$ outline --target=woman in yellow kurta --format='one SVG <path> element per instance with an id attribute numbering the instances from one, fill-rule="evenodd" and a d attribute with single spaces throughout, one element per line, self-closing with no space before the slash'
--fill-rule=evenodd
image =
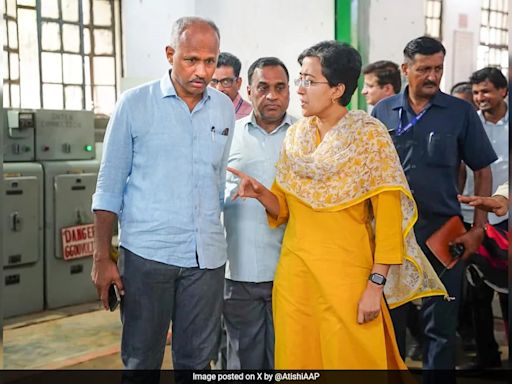
<path id="1" fill-rule="evenodd" d="M 270 226 L 277 226 L 287 222 L 281 255 L 274 280 L 273 303 L 275 334 L 275 369 L 406 369 L 397 348 L 392 324 L 384 298 L 383 290 L 389 306 L 397 306 L 419 297 L 447 293 L 415 241 L 412 227 L 416 219 L 416 208 L 397 155 L 387 131 L 382 124 L 362 111 L 348 112 L 346 107 L 356 87 L 361 65 L 360 53 L 348 45 L 329 41 L 320 43 L 304 51 L 299 57 L 301 67 L 300 78 L 296 80 L 304 118 L 289 128 L 277 166 L 276 179 L 270 191 L 253 178 L 233 169 L 227 168 L 241 178 L 239 189 L 235 197 L 256 197 L 267 210 Z"/>

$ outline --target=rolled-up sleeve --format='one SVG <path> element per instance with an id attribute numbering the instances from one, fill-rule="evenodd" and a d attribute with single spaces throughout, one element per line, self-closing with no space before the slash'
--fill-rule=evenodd
<path id="1" fill-rule="evenodd" d="M 115 110 L 110 119 L 105 136 L 103 148 L 103 153 L 95 192 L 92 201 L 92 210 L 103 210 L 110 211 L 118 215 L 120 214 L 123 203 L 123 196 L 127 180 L 130 174 L 132 168 L 133 154 L 133 138 L 130 124 L 129 109 L 125 98 L 123 96 L 118 103 Z"/>
<path id="2" fill-rule="evenodd" d="M 383 264 L 401 264 L 404 259 L 404 244 L 402 232 L 402 214 L 400 200 L 400 191 L 387 191 L 378 194 L 371 198 L 371 202 L 375 218 L 375 246 L 374 263 Z"/>
<path id="3" fill-rule="evenodd" d="M 281 225 L 286 223 L 288 221 L 289 215 L 288 207 L 284 191 L 280 188 L 278 184 L 274 181 L 271 188 L 271 192 L 277 197 L 279 204 L 279 214 L 277 218 L 273 218 L 267 211 L 267 217 L 268 223 L 271 228 L 276 228 Z"/>

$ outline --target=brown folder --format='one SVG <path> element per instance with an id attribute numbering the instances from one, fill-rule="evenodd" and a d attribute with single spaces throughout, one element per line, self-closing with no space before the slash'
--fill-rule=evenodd
<path id="1" fill-rule="evenodd" d="M 466 230 L 462 221 L 459 216 L 453 216 L 446 223 L 435 232 L 427 239 L 426 244 L 440 262 L 444 265 L 446 269 L 450 269 L 456 264 L 459 259 L 452 256 L 449 250 L 449 246 L 455 239 L 464 234 Z"/>

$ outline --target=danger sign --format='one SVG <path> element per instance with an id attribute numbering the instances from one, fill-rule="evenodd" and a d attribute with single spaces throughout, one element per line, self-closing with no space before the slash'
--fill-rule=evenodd
<path id="1" fill-rule="evenodd" d="M 94 233 L 94 224 L 87 224 L 83 225 L 79 225 L 70 227 L 61 228 L 62 247 L 64 261 L 93 255 Z"/>

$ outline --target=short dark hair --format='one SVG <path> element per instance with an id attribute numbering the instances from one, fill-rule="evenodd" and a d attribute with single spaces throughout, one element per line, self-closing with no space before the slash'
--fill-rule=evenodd
<path id="1" fill-rule="evenodd" d="M 322 73 L 328 82 L 329 86 L 333 87 L 343 83 L 345 87 L 345 91 L 339 101 L 341 105 L 345 106 L 349 103 L 351 98 L 357 87 L 357 82 L 361 72 L 362 62 L 359 52 L 354 48 L 348 44 L 331 40 L 318 43 L 309 48 L 305 49 L 298 57 L 298 62 L 302 65 L 304 57 L 315 57 L 319 58 L 322 68 Z"/>
<path id="2" fill-rule="evenodd" d="M 428 55 L 432 55 L 441 52 L 445 55 L 446 54 L 446 50 L 442 43 L 438 40 L 434 38 L 427 36 L 422 36 L 412 40 L 408 42 L 403 51 L 405 60 L 408 61 L 414 61 L 415 54 Z"/>
<path id="3" fill-rule="evenodd" d="M 368 64 L 363 69 L 363 75 L 372 74 L 376 76 L 378 85 L 382 87 L 383 85 L 391 84 L 393 88 L 395 94 L 400 92 L 401 88 L 401 76 L 399 66 L 395 63 L 390 61 L 383 60 Z"/>
<path id="4" fill-rule="evenodd" d="M 254 71 L 258 68 L 260 69 L 267 66 L 281 66 L 285 72 L 287 80 L 289 81 L 289 73 L 284 63 L 279 59 L 275 57 L 261 57 L 252 63 L 248 70 L 248 83 L 251 84 L 252 82 L 252 78 Z"/>
<path id="5" fill-rule="evenodd" d="M 216 68 L 223 66 L 233 67 L 234 76 L 239 77 L 241 68 L 241 63 L 239 59 L 237 57 L 230 53 L 226 52 L 221 52 L 219 55 Z"/>
<path id="6" fill-rule="evenodd" d="M 471 75 L 469 80 L 471 84 L 477 84 L 483 82 L 487 80 L 491 82 L 497 89 L 502 88 L 507 88 L 508 84 L 507 80 L 503 74 L 498 68 L 492 67 L 486 67 L 476 71 Z"/>
<path id="7" fill-rule="evenodd" d="M 472 86 L 470 82 L 459 82 L 455 84 L 451 87 L 450 94 L 453 95 L 456 93 L 459 93 L 472 95 Z"/>

